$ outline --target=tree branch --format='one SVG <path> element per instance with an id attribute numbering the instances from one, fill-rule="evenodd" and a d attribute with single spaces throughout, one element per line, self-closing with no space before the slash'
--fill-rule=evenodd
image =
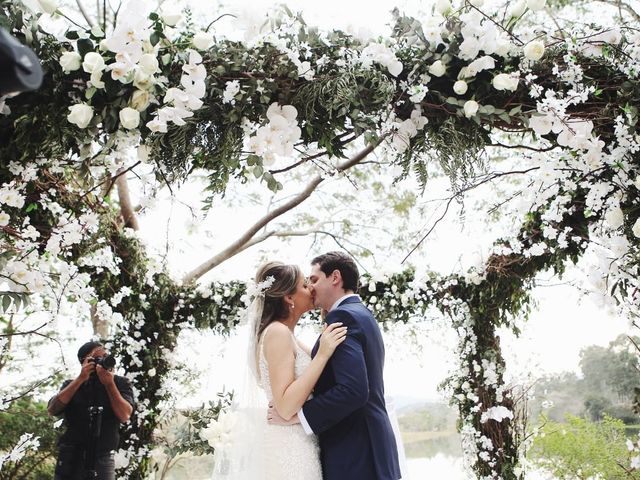
<path id="1" fill-rule="evenodd" d="M 139 225 L 131 202 L 126 175 L 118 175 L 116 181 L 121 213 L 126 226 L 135 230 L 139 230 Z"/>
<path id="2" fill-rule="evenodd" d="M 258 232 L 273 220 L 296 207 L 310 197 L 310 196 L 324 180 L 323 175 L 316 175 L 301 192 L 296 195 L 290 200 L 265 215 L 240 236 L 237 240 L 189 273 L 183 279 L 183 283 L 189 283 L 196 280 L 225 261 L 247 248 L 246 244 L 250 242 Z M 364 149 L 353 157 L 335 167 L 338 174 L 351 168 L 361 162 L 365 158 L 385 139 L 388 134 L 384 134 L 375 142 Z"/>
<path id="3" fill-rule="evenodd" d="M 640 15 L 630 4 L 623 2 L 619 0 L 596 0 L 596 1 L 617 7 L 618 7 L 620 13 L 619 14 L 622 18 L 621 10 L 625 10 L 628 13 L 633 17 L 635 21 L 640 21 Z"/>
<path id="4" fill-rule="evenodd" d="M 76 0 L 76 3 L 82 15 L 87 22 L 90 27 L 92 28 L 94 27 L 94 23 L 88 14 L 80 0 Z"/>

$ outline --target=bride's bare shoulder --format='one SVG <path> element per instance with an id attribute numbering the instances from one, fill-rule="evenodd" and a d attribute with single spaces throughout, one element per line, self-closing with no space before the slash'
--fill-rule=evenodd
<path id="1" fill-rule="evenodd" d="M 263 331 L 263 342 L 265 349 L 267 349 L 273 346 L 277 348 L 281 348 L 287 346 L 292 346 L 292 337 L 291 332 L 287 326 L 280 322 L 274 321 Z"/>

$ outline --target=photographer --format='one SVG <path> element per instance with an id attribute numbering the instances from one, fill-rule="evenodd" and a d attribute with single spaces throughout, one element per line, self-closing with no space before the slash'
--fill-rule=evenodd
<path id="1" fill-rule="evenodd" d="M 48 404 L 49 415 L 64 415 L 66 430 L 59 440 L 58 447 L 58 456 L 54 480 L 83 480 L 88 479 L 115 480 L 114 451 L 118 449 L 120 424 L 128 421 L 135 405 L 133 391 L 130 383 L 126 378 L 115 375 L 112 371 L 115 361 L 99 342 L 88 342 L 78 350 L 78 359 L 82 365 L 79 377 L 64 382 L 59 393 L 51 398 Z"/>

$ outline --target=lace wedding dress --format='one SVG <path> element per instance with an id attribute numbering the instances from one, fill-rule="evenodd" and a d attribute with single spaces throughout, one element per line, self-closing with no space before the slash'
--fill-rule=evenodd
<path id="1" fill-rule="evenodd" d="M 294 480 L 322 480 L 322 474 L 320 460 L 320 451 L 317 436 L 306 434 L 300 424 L 288 426 L 267 425 L 264 435 L 265 471 L 264 479 L 269 480 L 296 479 Z M 264 356 L 262 340 L 259 346 L 259 361 L 260 383 L 269 401 L 273 401 L 268 365 Z M 292 340 L 295 346 L 295 378 L 298 378 L 309 364 L 311 360 L 309 356 L 299 345 L 292 333 Z"/>

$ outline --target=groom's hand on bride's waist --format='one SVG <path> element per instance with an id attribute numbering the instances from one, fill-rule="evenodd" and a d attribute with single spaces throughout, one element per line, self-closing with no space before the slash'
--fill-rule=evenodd
<path id="1" fill-rule="evenodd" d="M 301 423 L 297 414 L 293 416 L 290 420 L 286 420 L 281 417 L 278 413 L 273 404 L 269 404 L 267 415 L 267 420 L 268 424 L 273 425 L 287 426 Z"/>

